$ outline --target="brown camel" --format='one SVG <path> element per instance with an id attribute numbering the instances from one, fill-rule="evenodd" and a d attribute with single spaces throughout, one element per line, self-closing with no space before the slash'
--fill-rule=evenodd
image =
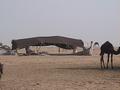
<path id="1" fill-rule="evenodd" d="M 107 64 L 107 69 L 108 67 L 110 54 L 111 56 L 111 67 L 113 70 L 113 54 L 117 55 L 120 54 L 120 46 L 119 49 L 116 51 L 115 52 L 113 45 L 108 41 L 107 41 L 101 46 L 100 50 L 101 48 L 101 54 L 100 52 L 101 60 L 100 58 L 101 68 L 103 68 L 104 67 L 105 69 L 104 58 L 104 54 L 107 54 L 108 55 Z"/>

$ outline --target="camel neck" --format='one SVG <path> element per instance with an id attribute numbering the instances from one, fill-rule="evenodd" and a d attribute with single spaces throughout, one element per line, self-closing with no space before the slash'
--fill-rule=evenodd
<path id="1" fill-rule="evenodd" d="M 114 49 L 114 54 L 116 55 L 120 54 L 120 50 L 115 51 Z"/>

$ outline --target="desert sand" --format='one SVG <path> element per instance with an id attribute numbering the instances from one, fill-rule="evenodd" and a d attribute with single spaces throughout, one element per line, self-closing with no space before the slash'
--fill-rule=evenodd
<path id="1" fill-rule="evenodd" d="M 0 90 L 120 90 L 120 56 L 114 56 L 114 69 L 112 70 L 111 68 L 102 70 L 100 68 L 100 56 L 98 55 L 94 55 L 92 56 L 0 56 L 0 62 L 4 64 L 4 72 L 0 81 Z"/>

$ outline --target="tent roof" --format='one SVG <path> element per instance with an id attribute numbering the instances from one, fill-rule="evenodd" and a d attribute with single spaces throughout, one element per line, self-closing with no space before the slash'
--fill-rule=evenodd
<path id="1" fill-rule="evenodd" d="M 63 48 L 67 49 L 66 46 L 70 46 L 71 48 L 71 49 L 75 47 L 84 47 L 84 44 L 82 40 L 65 37 L 59 36 L 51 36 L 49 37 L 38 37 L 28 38 L 22 39 L 12 40 L 12 49 L 20 49 L 25 48 L 29 46 L 44 46 L 53 45 Z M 69 47 L 68 49 L 70 49 Z"/>

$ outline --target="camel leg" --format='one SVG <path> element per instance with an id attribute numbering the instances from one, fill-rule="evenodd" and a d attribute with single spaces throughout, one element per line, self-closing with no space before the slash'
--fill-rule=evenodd
<path id="1" fill-rule="evenodd" d="M 105 54 L 101 55 L 101 68 L 105 68 L 104 59 L 104 55 Z"/>
<path id="2" fill-rule="evenodd" d="M 104 57 L 102 61 L 103 62 L 103 66 L 105 69 Z"/>
<path id="3" fill-rule="evenodd" d="M 111 54 L 111 67 L 113 70 L 113 54 Z"/>
<path id="4" fill-rule="evenodd" d="M 103 67 L 102 68 L 103 59 L 103 55 L 101 55 L 100 63 L 101 65 L 101 70 Z"/>
<path id="5" fill-rule="evenodd" d="M 110 54 L 108 54 L 107 66 L 107 70 L 108 69 L 109 59 Z"/>
<path id="6" fill-rule="evenodd" d="M 101 57 L 100 63 L 101 65 L 101 70 L 102 68 L 102 55 Z"/>
<path id="7" fill-rule="evenodd" d="M 104 58 L 103 61 L 103 67 L 105 68 Z"/>

